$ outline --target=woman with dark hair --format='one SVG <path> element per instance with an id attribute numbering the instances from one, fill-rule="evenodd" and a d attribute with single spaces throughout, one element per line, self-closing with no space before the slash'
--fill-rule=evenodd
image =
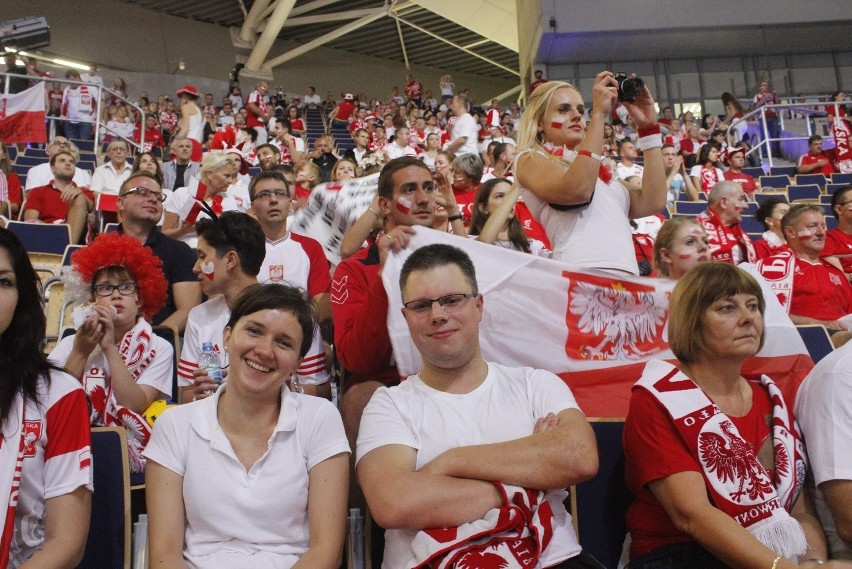
<path id="1" fill-rule="evenodd" d="M 717 143 L 710 141 L 701 146 L 696 164 L 690 171 L 690 176 L 695 187 L 706 194 L 708 194 L 716 183 L 725 179 L 723 172 L 717 165 L 720 155 L 719 147 Z"/>
<path id="2" fill-rule="evenodd" d="M 633 390 L 623 435 L 627 483 L 635 498 L 626 515 L 632 538 L 629 568 L 642 569 L 653 567 L 688 568 L 744 567 L 759 569 L 778 569 L 823 564 L 826 557 L 825 540 L 806 488 L 806 455 L 792 411 L 780 389 L 765 375 L 753 382 L 740 375 L 743 363 L 763 347 L 765 303 L 759 284 L 745 272 L 727 263 L 704 263 L 689 271 L 675 286 L 670 300 L 668 332 L 671 348 L 678 360 L 675 366 L 660 360 L 650 360 Z"/>
<path id="3" fill-rule="evenodd" d="M 758 260 L 789 250 L 789 247 L 784 236 L 781 225 L 781 220 L 788 210 L 790 206 L 784 198 L 775 196 L 765 199 L 759 206 L 754 216 L 756 220 L 764 226 L 765 230 L 761 238 L 753 243 L 756 256 Z"/>
<path id="4" fill-rule="evenodd" d="M 728 92 L 723 92 L 721 99 L 725 109 L 726 115 L 722 122 L 719 126 L 725 128 L 730 132 L 734 133 L 732 137 L 732 144 L 735 145 L 741 141 L 747 130 L 747 123 L 743 118 L 745 111 L 741 103 L 737 100 L 735 96 Z"/>
<path id="5" fill-rule="evenodd" d="M 836 105 L 831 104 L 826 106 L 826 111 L 829 117 L 837 116 L 844 119 L 847 115 L 847 111 L 845 106 L 841 104 Z M 841 90 L 833 92 L 830 98 L 830 103 L 842 103 L 846 99 L 845 93 Z"/>
<path id="6" fill-rule="evenodd" d="M 290 127 L 289 132 L 298 137 L 303 137 L 306 132 L 305 122 L 300 118 L 299 109 L 295 105 L 288 107 L 288 119 L 290 123 Z"/>
<path id="7" fill-rule="evenodd" d="M 230 355 L 228 381 L 220 386 L 213 396 L 169 410 L 158 418 L 150 444 L 144 453 L 149 460 L 146 475 L 151 566 L 207 568 L 240 567 L 300 567 L 336 569 L 340 566 L 346 523 L 349 448 L 340 416 L 329 401 L 289 390 L 288 381 L 311 346 L 316 319 L 316 308 L 299 289 L 284 285 L 270 284 L 248 286 L 236 299 L 224 332 L 224 348 Z"/>
<path id="8" fill-rule="evenodd" d="M 98 426 L 122 426 L 127 428 L 131 471 L 144 472 L 144 460 L 141 453 L 150 435 L 150 430 L 142 414 L 157 399 L 169 399 L 172 395 L 173 349 L 169 343 L 152 332 L 150 320 L 166 302 L 168 285 L 157 257 L 137 239 L 114 232 L 98 235 L 88 246 L 77 251 L 71 256 L 72 268 L 66 279 L 66 299 L 87 302 L 75 313 L 76 333 L 61 340 L 50 354 L 50 360 L 62 366 L 82 383 L 91 403 L 91 424 Z"/>
<path id="9" fill-rule="evenodd" d="M 92 481 L 89 420 L 85 395 L 77 380 L 49 363 L 43 351 L 46 318 L 43 309 L 40 281 L 33 269 L 27 253 L 16 236 L 6 229 L 0 229 L 0 421 L 3 439 L 0 445 L 0 525 L 3 529 L 0 541 L 0 567 L 75 567 L 83 556 L 90 518 Z"/>
<path id="10" fill-rule="evenodd" d="M 519 194 L 518 188 L 505 178 L 495 178 L 482 183 L 477 191 L 473 209 L 472 222 L 469 234 L 479 241 L 496 245 L 502 247 L 549 258 L 551 253 L 541 241 L 528 238 L 521 224 L 515 215 L 515 207 Z"/>
<path id="11" fill-rule="evenodd" d="M 134 162 L 131 174 L 131 177 L 138 172 L 148 172 L 156 178 L 161 187 L 162 186 L 164 177 L 161 165 L 159 159 L 151 152 L 146 152 L 139 153 Z"/>

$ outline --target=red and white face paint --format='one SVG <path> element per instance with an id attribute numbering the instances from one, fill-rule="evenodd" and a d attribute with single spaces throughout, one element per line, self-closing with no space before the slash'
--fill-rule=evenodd
<path id="1" fill-rule="evenodd" d="M 709 248 L 707 235 L 703 229 L 693 224 L 687 224 L 679 230 L 669 251 L 668 270 L 670 279 L 678 279 L 695 266 L 699 264 L 710 260 Z"/>
<path id="2" fill-rule="evenodd" d="M 412 202 L 407 198 L 403 196 L 398 199 L 396 205 L 396 209 L 404 215 L 408 215 L 410 211 L 412 206 Z"/>
<path id="3" fill-rule="evenodd" d="M 201 264 L 201 269 L 203 273 L 208 279 L 213 280 L 215 275 L 214 271 L 215 267 L 214 263 L 212 261 L 208 261 Z"/>
<path id="4" fill-rule="evenodd" d="M 562 129 L 567 119 L 562 117 L 555 117 L 551 122 L 551 127 L 555 129 Z"/>
<path id="5" fill-rule="evenodd" d="M 814 235 L 814 231 L 808 228 L 797 231 L 797 236 L 800 240 L 804 241 L 808 241 L 812 239 Z"/>

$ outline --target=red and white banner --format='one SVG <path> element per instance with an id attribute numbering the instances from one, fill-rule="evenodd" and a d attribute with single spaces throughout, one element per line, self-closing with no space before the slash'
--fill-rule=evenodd
<path id="1" fill-rule="evenodd" d="M 667 341 L 668 298 L 674 285 L 672 281 L 635 277 L 618 277 L 418 227 L 408 249 L 389 256 L 382 271 L 382 277 L 389 299 L 388 326 L 396 363 L 403 378 L 422 370 L 422 360 L 411 339 L 400 309 L 399 273 L 404 261 L 415 248 L 438 242 L 456 246 L 466 251 L 475 264 L 480 292 L 484 295 L 484 312 L 480 328 L 480 340 L 484 359 L 512 366 L 525 366 L 548 370 L 557 374 L 569 385 L 585 414 L 591 417 L 624 417 L 627 412 L 631 389 L 640 376 L 645 362 L 651 359 L 675 360 Z M 793 402 L 796 389 L 813 365 L 803 342 L 769 287 L 762 283 L 768 302 L 765 316 L 766 340 L 762 351 L 744 364 L 743 374 L 748 378 L 768 374 Z M 741 266 L 755 276 L 756 272 L 752 266 Z"/>
<path id="2" fill-rule="evenodd" d="M 8 143 L 47 143 L 44 82 L 39 82 L 35 86 L 16 94 L 6 94 L 0 95 L 0 139 Z"/>
<path id="3" fill-rule="evenodd" d="M 832 124 L 833 135 L 835 140 L 836 156 L 836 167 L 839 172 L 844 173 L 848 173 L 852 172 L 852 142 L 850 142 L 850 136 L 852 136 L 852 129 L 848 120 L 840 117 L 834 117 Z"/>

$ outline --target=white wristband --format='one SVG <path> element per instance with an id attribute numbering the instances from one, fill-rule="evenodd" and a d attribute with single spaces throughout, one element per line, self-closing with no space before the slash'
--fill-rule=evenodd
<path id="1" fill-rule="evenodd" d="M 636 146 L 640 151 L 644 152 L 648 150 L 662 147 L 663 143 L 661 134 L 652 134 L 645 136 L 638 139 Z"/>

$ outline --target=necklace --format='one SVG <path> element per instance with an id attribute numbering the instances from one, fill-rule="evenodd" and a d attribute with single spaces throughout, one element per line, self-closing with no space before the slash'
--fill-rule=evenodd
<path id="1" fill-rule="evenodd" d="M 729 400 L 733 395 L 716 396 L 712 396 L 701 384 L 688 364 L 682 364 L 682 371 L 696 383 L 708 397 L 714 403 L 727 415 L 731 415 L 735 417 L 743 417 L 748 410 L 748 406 L 747 397 L 743 387 L 744 380 L 740 377 L 737 382 L 737 393 L 739 401 L 734 401 L 732 405 Z M 735 403 L 738 408 L 733 408 Z"/>

